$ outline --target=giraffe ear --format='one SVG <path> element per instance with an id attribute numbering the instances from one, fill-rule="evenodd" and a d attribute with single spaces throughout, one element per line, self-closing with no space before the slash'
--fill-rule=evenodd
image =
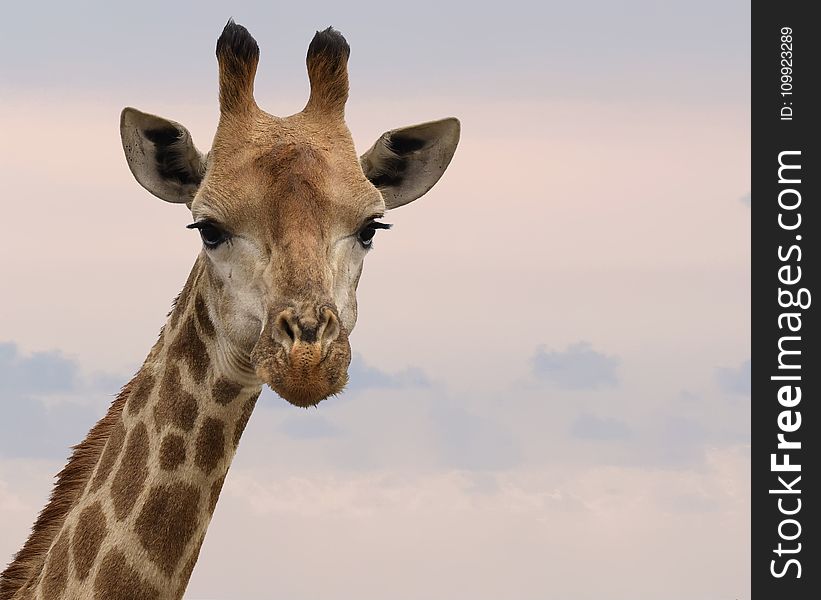
<path id="1" fill-rule="evenodd" d="M 128 107 L 121 112 L 120 128 L 121 138 L 128 166 L 136 179 L 145 189 L 163 200 L 173 203 L 191 203 L 205 174 L 206 158 L 194 145 L 188 130 L 178 123 Z"/>
<path id="2" fill-rule="evenodd" d="M 455 117 L 393 130 L 384 133 L 369 150 L 360 157 L 360 163 L 366 176 L 381 192 L 388 209 L 392 209 L 411 202 L 425 194 L 440 178 L 448 166 L 455 152 L 460 136 L 460 123 Z"/>

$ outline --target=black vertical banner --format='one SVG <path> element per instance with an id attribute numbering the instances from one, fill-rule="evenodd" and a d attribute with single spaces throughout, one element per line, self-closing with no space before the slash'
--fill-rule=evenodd
<path id="1" fill-rule="evenodd" d="M 821 425 L 821 384 L 821 370 L 817 350 L 821 335 L 815 302 L 821 302 L 817 286 L 820 265 L 817 239 L 821 232 L 821 216 L 818 209 L 821 176 L 818 80 L 821 75 L 821 38 L 817 21 L 810 16 L 817 6 L 810 2 L 753 2 L 752 25 L 752 379 L 752 597 L 757 600 L 801 600 L 821 597 L 821 536 L 818 531 Z"/>

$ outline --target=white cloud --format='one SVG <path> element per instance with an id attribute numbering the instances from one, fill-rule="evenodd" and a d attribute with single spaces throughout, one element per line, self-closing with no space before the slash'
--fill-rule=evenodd
<path id="1" fill-rule="evenodd" d="M 543 347 L 538 348 L 532 359 L 532 366 L 534 374 L 539 378 L 554 385 L 559 388 L 573 390 L 592 389 L 616 386 L 619 381 L 616 371 L 620 361 L 617 357 L 604 354 L 593 349 L 592 345 L 583 341 L 569 345 L 565 351 L 549 351 Z"/>
<path id="2" fill-rule="evenodd" d="M 512 595 L 524 600 L 558 597 L 577 600 L 605 597 L 611 600 L 633 600 L 749 597 L 749 499 L 749 457 L 743 447 L 710 451 L 703 466 L 691 469 L 648 469 L 631 467 L 519 468 L 496 474 L 449 470 L 418 473 L 394 468 L 362 473 L 341 470 L 285 474 L 276 467 L 231 470 L 188 593 L 187 599 L 259 597 L 259 590 L 275 590 L 275 595 L 296 600 L 319 597 L 409 600 L 429 596 L 433 580 L 437 597 L 495 600 Z"/>
<path id="3" fill-rule="evenodd" d="M 41 352 L 36 352 L 26 356 L 21 354 L 16 344 L 9 342 L 1 342 L 0 347 L 0 394 L 7 395 L 12 393 L 21 392 L 28 394 L 40 394 L 52 392 L 63 392 L 75 389 L 77 384 L 78 372 L 77 365 L 57 351 Z"/>
<path id="4" fill-rule="evenodd" d="M 427 375 L 420 369 L 413 367 L 409 367 L 396 371 L 385 371 L 369 365 L 360 354 L 354 353 L 349 370 L 349 382 L 343 394 L 348 395 L 365 389 L 392 389 L 429 388 L 432 384 Z"/>
<path id="5" fill-rule="evenodd" d="M 468 469 L 507 469 L 522 462 L 521 452 L 512 433 L 501 423 L 490 414 L 477 414 L 470 411 L 456 399 L 442 396 L 432 403 L 430 413 L 432 420 L 434 442 L 439 453 L 439 462 L 442 467 Z"/>
<path id="6" fill-rule="evenodd" d="M 75 361 L 56 351 L 22 354 L 15 343 L 5 342 L 0 344 L 0 409 L 4 417 L 0 420 L 0 457 L 42 457 L 61 458 L 69 455 L 69 446 L 78 443 L 95 422 L 103 415 L 119 386 L 113 383 L 113 377 L 102 374 L 86 376 Z"/>

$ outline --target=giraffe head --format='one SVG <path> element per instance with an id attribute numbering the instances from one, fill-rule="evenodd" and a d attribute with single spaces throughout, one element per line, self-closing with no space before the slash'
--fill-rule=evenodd
<path id="1" fill-rule="evenodd" d="M 366 255 L 378 230 L 388 227 L 381 220 L 386 212 L 423 196 L 439 179 L 451 160 L 459 139 L 459 122 L 453 118 L 387 131 L 360 158 L 343 117 L 348 93 L 348 45 L 342 35 L 330 28 L 316 34 L 307 51 L 307 65 L 311 91 L 304 110 L 282 119 L 262 111 L 254 101 L 253 86 L 259 55 L 258 45 L 245 28 L 229 21 L 218 41 L 220 119 L 211 150 L 203 154 L 193 144 L 188 130 L 178 123 L 126 107 L 121 116 L 121 134 L 128 164 L 137 181 L 159 199 L 188 206 L 203 242 L 197 290 L 216 329 L 220 354 L 229 362 L 247 365 L 256 377 L 294 405 L 311 406 L 344 388 L 351 353 L 348 337 L 357 320 L 356 290 Z"/>

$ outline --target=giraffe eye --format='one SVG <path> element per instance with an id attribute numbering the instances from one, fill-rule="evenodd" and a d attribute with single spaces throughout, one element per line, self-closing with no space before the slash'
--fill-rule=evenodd
<path id="1" fill-rule="evenodd" d="M 392 225 L 374 221 L 370 221 L 362 227 L 357 235 L 360 244 L 366 249 L 371 247 L 377 229 L 389 229 Z"/>
<path id="2" fill-rule="evenodd" d="M 223 230 L 213 223 L 208 221 L 204 221 L 200 222 L 196 222 L 186 227 L 193 229 L 198 229 L 203 243 L 207 248 L 212 249 L 216 248 L 224 242 L 229 239 L 229 235 Z"/>

